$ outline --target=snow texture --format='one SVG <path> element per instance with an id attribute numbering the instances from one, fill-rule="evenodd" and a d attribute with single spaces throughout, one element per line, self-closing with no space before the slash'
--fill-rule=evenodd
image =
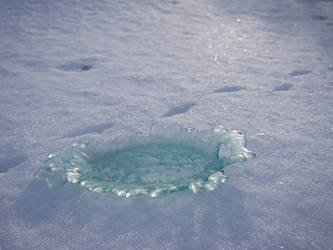
<path id="1" fill-rule="evenodd" d="M 333 2 L 326 0 L 236 1 L 216 0 L 99 1 L 75 0 L 46 1 L 34 0 L 3 0 L 0 10 L 0 249 L 331 249 L 333 244 L 333 153 Z M 217 190 L 196 195 L 188 190 L 152 199 L 139 197 L 125 199 L 111 194 L 91 193 L 77 185 L 67 184 L 62 188 L 51 190 L 45 184 L 36 180 L 34 174 L 49 153 L 79 140 L 112 139 L 134 133 L 145 133 L 153 122 L 176 123 L 201 129 L 208 129 L 222 123 L 229 128 L 241 131 L 248 139 L 248 148 L 257 153 L 257 158 L 244 164 L 236 164 L 224 170 L 229 180 Z"/>

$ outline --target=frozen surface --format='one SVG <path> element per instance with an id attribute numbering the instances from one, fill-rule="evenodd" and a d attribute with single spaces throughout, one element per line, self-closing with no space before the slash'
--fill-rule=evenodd
<path id="1" fill-rule="evenodd" d="M 177 0 L 173 1 L 62 1 L 1 1 L 0 13 L 0 249 L 247 249 L 331 249 L 333 244 L 333 170 L 332 166 L 333 112 L 333 2 L 304 0 L 260 1 Z M 36 181 L 34 174 L 48 153 L 78 140 L 111 139 L 128 133 L 145 132 L 149 125 L 157 121 L 182 124 L 187 127 L 207 129 L 222 123 L 229 128 L 239 130 L 247 136 L 249 149 L 257 153 L 257 158 L 244 164 L 235 164 L 224 170 L 229 179 L 220 189 L 198 195 L 185 191 L 150 199 L 139 198 L 123 199 L 111 194 L 91 193 L 77 185 L 66 184 L 63 188 L 51 190 L 43 183 Z"/>
<path id="2" fill-rule="evenodd" d="M 46 182 L 50 188 L 56 188 L 68 183 L 79 184 L 93 192 L 113 193 L 119 196 L 125 197 L 146 195 L 152 197 L 156 197 L 163 194 L 189 189 L 196 193 L 206 191 L 213 191 L 226 181 L 223 168 L 235 163 L 244 162 L 256 155 L 246 148 L 247 144 L 245 136 L 234 130 L 230 131 L 221 125 L 209 130 L 201 131 L 191 128 L 185 128 L 178 124 L 165 125 L 161 124 L 154 124 L 147 135 L 140 135 L 136 134 L 126 137 L 119 137 L 110 141 L 75 142 L 68 146 L 64 147 L 58 152 L 50 153 L 42 166 L 36 171 L 36 178 Z"/>

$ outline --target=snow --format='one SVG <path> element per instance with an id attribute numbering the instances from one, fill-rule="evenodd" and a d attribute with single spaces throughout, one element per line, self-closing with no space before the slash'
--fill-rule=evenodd
<path id="1" fill-rule="evenodd" d="M 330 249 L 333 244 L 333 170 L 332 166 L 333 112 L 333 2 L 304 0 L 260 1 L 177 0 L 173 1 L 62 1 L 2 1 L 0 14 L 0 249 L 282 249 Z M 34 174 L 48 153 L 80 140 L 111 139 L 121 135 L 145 131 L 156 121 L 206 129 L 222 124 L 245 134 L 248 140 L 248 148 L 257 154 L 257 158 L 244 163 L 231 166 L 224 172 L 230 179 L 217 190 L 197 195 L 187 191 L 161 196 L 154 199 L 136 198 L 124 199 L 111 194 L 90 193 L 78 185 L 68 184 L 54 191 L 35 179 Z"/>

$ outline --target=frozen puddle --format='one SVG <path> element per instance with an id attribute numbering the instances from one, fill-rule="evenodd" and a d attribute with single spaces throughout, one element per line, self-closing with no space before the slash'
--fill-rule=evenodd
<path id="1" fill-rule="evenodd" d="M 149 135 L 138 135 L 122 138 L 118 138 L 109 142 L 98 141 L 87 143 L 76 143 L 56 153 L 49 154 L 44 166 L 39 169 L 36 174 L 40 180 L 45 180 L 51 188 L 61 186 L 67 182 L 76 183 L 94 192 L 110 192 L 120 196 L 128 197 L 139 195 L 147 195 L 153 197 L 163 194 L 189 189 L 196 193 L 208 190 L 215 190 L 222 183 L 227 180 L 222 168 L 237 162 L 243 162 L 256 155 L 250 151 L 246 149 L 246 139 L 242 134 L 236 131 L 229 131 L 222 126 L 217 127 L 211 130 L 201 131 L 186 129 L 179 125 L 166 126 L 158 125 L 151 128 Z M 230 152 L 222 152 L 222 148 Z"/>

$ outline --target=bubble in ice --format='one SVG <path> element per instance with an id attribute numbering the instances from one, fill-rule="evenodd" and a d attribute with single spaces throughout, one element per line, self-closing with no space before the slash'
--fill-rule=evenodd
<path id="1" fill-rule="evenodd" d="M 243 162 L 256 155 L 247 149 L 246 139 L 240 132 L 233 130 L 229 131 L 222 125 L 210 130 L 199 130 L 186 128 L 177 124 L 169 125 L 161 124 L 152 126 L 148 135 L 135 135 L 117 138 L 109 141 L 77 142 L 57 152 L 49 154 L 43 165 L 36 173 L 37 178 L 46 182 L 50 188 L 62 186 L 67 182 L 78 184 L 93 192 L 113 193 L 119 196 L 127 197 L 141 195 L 153 197 L 168 193 L 189 189 L 196 193 L 215 190 L 221 183 L 225 182 L 224 167 L 239 162 Z"/>

